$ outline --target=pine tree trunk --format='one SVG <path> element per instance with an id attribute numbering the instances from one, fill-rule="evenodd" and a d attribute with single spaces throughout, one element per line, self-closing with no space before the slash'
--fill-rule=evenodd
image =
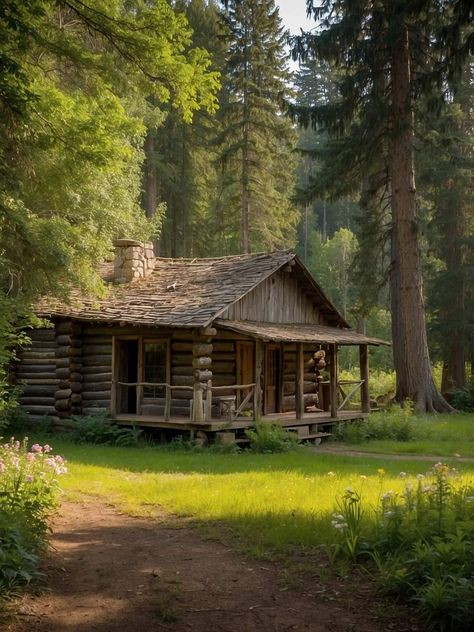
<path id="1" fill-rule="evenodd" d="M 145 154 L 144 175 L 144 185 L 143 190 L 142 205 L 147 217 L 152 219 L 155 215 L 158 195 L 156 167 L 153 160 L 155 149 L 155 141 L 154 134 L 150 129 L 146 136 L 144 150 Z"/>
<path id="2" fill-rule="evenodd" d="M 414 122 L 411 104 L 410 67 L 408 34 L 406 27 L 402 24 L 398 39 L 392 44 L 392 135 L 390 151 L 391 202 L 392 208 L 392 254 L 391 287 L 392 327 L 395 366 L 397 377 L 396 401 L 412 400 L 417 411 L 448 411 L 452 409 L 437 390 L 432 375 L 427 340 L 422 287 L 422 275 L 417 222 L 416 195 L 413 152 Z"/>
<path id="3" fill-rule="evenodd" d="M 242 181 L 241 202 L 242 222 L 241 247 L 243 255 L 249 253 L 249 207 L 250 205 L 248 183 L 249 185 L 248 160 L 248 149 L 247 144 L 248 142 L 247 135 L 244 130 L 244 141 L 242 151 Z"/>

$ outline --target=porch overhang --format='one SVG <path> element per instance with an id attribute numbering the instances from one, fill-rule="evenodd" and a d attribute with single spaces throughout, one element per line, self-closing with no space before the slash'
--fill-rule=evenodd
<path id="1" fill-rule="evenodd" d="M 345 345 L 390 345 L 390 343 L 380 339 L 368 336 L 350 329 L 332 327 L 314 324 L 286 324 L 250 321 L 233 321 L 221 319 L 216 319 L 213 324 L 218 327 L 239 333 L 249 335 L 264 341 L 279 342 L 292 342 Z"/>

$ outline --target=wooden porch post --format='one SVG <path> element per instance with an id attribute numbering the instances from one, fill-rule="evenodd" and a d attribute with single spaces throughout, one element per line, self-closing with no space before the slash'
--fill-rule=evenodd
<path id="1" fill-rule="evenodd" d="M 295 399 L 296 419 L 303 419 L 304 409 L 304 344 L 300 342 L 296 344 L 296 388 Z"/>
<path id="2" fill-rule="evenodd" d="M 369 373 L 368 350 L 368 345 L 359 345 L 360 367 L 360 379 L 364 381 L 361 387 L 361 396 L 362 412 L 366 413 L 370 413 L 370 405 L 369 382 Z"/>
<path id="3" fill-rule="evenodd" d="M 337 414 L 338 378 L 338 349 L 336 344 L 334 344 L 329 346 L 330 366 L 329 365 L 330 372 L 330 408 L 331 418 L 337 418 Z"/>
<path id="4" fill-rule="evenodd" d="M 206 411 L 204 410 L 203 389 L 203 385 L 212 379 L 212 351 L 213 349 L 212 340 L 216 333 L 216 329 L 209 327 L 194 332 L 193 341 L 193 416 L 192 420 L 199 423 L 204 422 L 209 414 L 210 403 L 206 403 Z"/>
<path id="5" fill-rule="evenodd" d="M 254 421 L 261 417 L 263 413 L 262 404 L 262 389 L 261 380 L 263 364 L 263 357 L 264 349 L 262 340 L 257 338 L 255 341 L 255 378 L 254 407 Z"/>

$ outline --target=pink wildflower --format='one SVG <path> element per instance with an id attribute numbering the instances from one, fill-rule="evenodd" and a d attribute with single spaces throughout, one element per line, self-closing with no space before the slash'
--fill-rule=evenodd
<path id="1" fill-rule="evenodd" d="M 43 450 L 42 446 L 38 444 L 34 444 L 31 449 L 32 452 L 37 453 L 41 453 Z"/>
<path id="2" fill-rule="evenodd" d="M 63 457 L 59 455 L 56 455 L 55 458 L 56 463 L 60 465 L 64 463 L 65 461 Z"/>
<path id="3" fill-rule="evenodd" d="M 47 453 L 51 452 L 52 451 L 52 447 L 48 444 L 45 444 L 43 447 L 44 452 Z"/>
<path id="4" fill-rule="evenodd" d="M 26 482 L 28 483 L 32 483 L 34 481 L 34 477 L 32 475 L 28 475 L 26 478 Z"/>
<path id="5" fill-rule="evenodd" d="M 45 459 L 45 464 L 50 467 L 55 467 L 56 463 L 54 459 L 50 458 L 46 458 L 48 459 Z"/>
<path id="6" fill-rule="evenodd" d="M 28 452 L 26 456 L 27 461 L 30 462 L 34 461 L 35 457 L 35 453 L 29 452 Z"/>

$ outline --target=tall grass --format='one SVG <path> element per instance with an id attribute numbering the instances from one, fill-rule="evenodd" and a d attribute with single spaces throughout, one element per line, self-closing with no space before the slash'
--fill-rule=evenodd
<path id="1" fill-rule="evenodd" d="M 362 451 L 385 452 L 425 455 L 474 457 L 474 414 L 470 413 L 443 415 L 411 415 L 409 411 L 394 407 L 393 409 L 374 414 L 367 420 L 352 424 L 343 428 L 339 438 L 349 445 L 357 445 L 357 449 Z"/>

